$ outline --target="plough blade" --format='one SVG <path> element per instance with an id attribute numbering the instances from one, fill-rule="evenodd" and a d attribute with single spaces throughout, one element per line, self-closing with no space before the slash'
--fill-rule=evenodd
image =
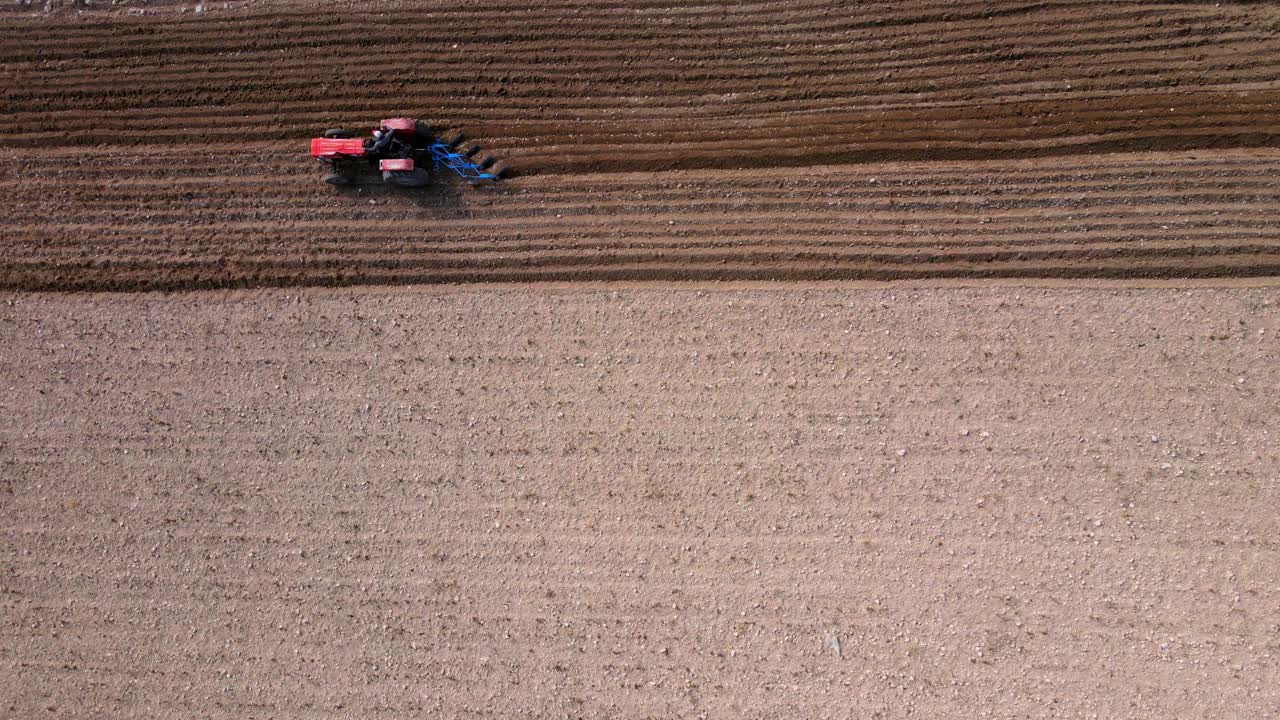
<path id="1" fill-rule="evenodd" d="M 448 168 L 465 180 L 473 184 L 489 181 L 497 181 L 502 178 L 502 174 L 488 171 L 487 168 L 495 163 L 492 158 L 485 158 L 478 162 L 470 160 L 470 156 L 479 150 L 479 145 L 469 148 L 462 152 L 456 150 L 444 141 L 439 141 L 431 145 L 428 149 L 437 170 L 443 167 Z"/>

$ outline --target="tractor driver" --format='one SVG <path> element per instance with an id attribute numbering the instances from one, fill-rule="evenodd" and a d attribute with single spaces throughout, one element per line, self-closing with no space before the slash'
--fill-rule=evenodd
<path id="1" fill-rule="evenodd" d="M 395 140 L 395 135 L 393 131 L 381 129 L 373 132 L 375 139 L 369 149 L 370 154 L 385 154 L 390 150 Z"/>

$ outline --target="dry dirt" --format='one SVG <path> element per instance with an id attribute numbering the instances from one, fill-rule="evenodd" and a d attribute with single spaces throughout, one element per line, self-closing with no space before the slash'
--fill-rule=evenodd
<path id="1" fill-rule="evenodd" d="M 682 0 L 143 2 L 19 2 L 0 11 L 0 718 L 1160 718 L 1280 718 L 1280 362 L 1280 11 L 1274 2 L 897 1 L 686 2 Z M 306 140 L 326 127 L 360 127 L 399 114 L 465 128 L 515 170 L 512 180 L 481 190 L 442 181 L 423 193 L 322 186 Z"/>
<path id="2" fill-rule="evenodd" d="M 1273 422 L 1280 412 L 1280 293 L 1270 289 L 1094 290 L 1016 288 L 927 290 L 326 291 L 158 295 L 6 295 L 0 316 L 1 476 L 0 714 L 15 718 L 1005 717 L 1262 718 L 1280 713 L 1280 451 Z"/>
<path id="3" fill-rule="evenodd" d="M 186 3 L 60 4 L 45 14 L 9 4 L 0 16 L 0 188 L 5 248 L 0 255 L 0 289 L 151 289 L 497 281 L 1031 278 L 1230 278 L 1280 275 L 1280 11 L 1274 3 L 998 1 L 691 3 L 668 0 L 520 2 L 320 3 L 305 1 L 262 3 Z M 508 161 L 518 177 L 485 193 L 442 182 L 426 193 L 386 192 L 378 185 L 341 192 L 322 186 L 306 140 L 328 127 L 364 128 L 384 117 L 406 115 L 465 129 Z"/>

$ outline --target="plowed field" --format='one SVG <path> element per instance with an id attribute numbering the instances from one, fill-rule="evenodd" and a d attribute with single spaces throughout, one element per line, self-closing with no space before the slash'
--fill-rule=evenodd
<path id="1" fill-rule="evenodd" d="M 1271 3 L 1122 2 L 680 3 L 654 2 L 271 4 L 167 4 L 8 9 L 0 18 L 0 142 L 5 244 L 0 256 L 0 287 L 12 289 L 139 289 L 531 280 L 1078 278 L 1230 278 L 1280 275 L 1280 11 Z M 377 185 L 339 192 L 320 183 L 306 140 L 328 126 L 358 127 L 404 113 L 467 130 L 508 162 L 517 176 L 498 188 L 476 189 L 443 182 L 426 192 L 387 192 Z"/>
<path id="2" fill-rule="evenodd" d="M 18 0 L 0 14 L 0 719 L 492 718 L 1280 718 L 1280 291 L 1280 6 L 1271 2 L 904 2 L 278 1 Z M 514 171 L 506 182 L 477 189 L 441 178 L 425 191 L 327 187 L 307 149 L 313 134 L 405 115 L 465 130 Z"/>

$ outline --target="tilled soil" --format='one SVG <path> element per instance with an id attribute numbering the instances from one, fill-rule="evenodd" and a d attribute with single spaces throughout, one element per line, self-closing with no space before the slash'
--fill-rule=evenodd
<path id="1" fill-rule="evenodd" d="M 1198 155 L 1143 154 L 956 163 L 882 163 L 832 168 L 537 176 L 485 192 L 442 185 L 417 196 L 373 186 L 336 193 L 320 188 L 309 164 L 264 184 L 256 167 L 242 177 L 226 156 L 174 159 L 153 151 L 128 151 L 104 167 L 64 153 L 27 163 L 26 179 L 9 194 L 13 208 L 38 221 L 15 225 L 0 261 L 0 286 L 11 289 L 116 290 L 283 286 L 537 281 L 820 280 L 902 280 L 1066 278 L 1250 278 L 1280 275 L 1280 153 L 1250 150 Z M 273 164 L 289 165 L 290 154 L 273 154 Z"/>
<path id="2" fill-rule="evenodd" d="M 1275 419 L 1280 413 L 1280 299 L 1275 290 L 1054 290 L 1017 288 L 940 290 L 332 291 L 158 295 L 6 295 L 0 313 L 0 382 L 6 393 L 0 440 L 0 715 L 17 718 L 800 717 L 1270 717 L 1280 711 L 1280 493 Z"/>
<path id="3" fill-rule="evenodd" d="M 1280 12 L 1273 3 L 984 1 L 849 3 L 814 0 L 769 3 L 595 2 L 386 2 L 371 6 L 312 2 L 88 5 L 50 2 L 50 13 L 19 3 L 0 13 L 0 189 L 7 201 L 1 214 L 0 289 L 23 290 L 130 290 L 513 281 L 1035 278 L 1247 278 L 1280 273 L 1276 232 L 1280 127 Z M 427 192 L 387 192 L 378 184 L 338 192 L 320 183 L 306 140 L 328 127 L 362 128 L 399 114 L 464 128 L 506 161 L 516 177 L 487 191 L 441 180 Z"/>

